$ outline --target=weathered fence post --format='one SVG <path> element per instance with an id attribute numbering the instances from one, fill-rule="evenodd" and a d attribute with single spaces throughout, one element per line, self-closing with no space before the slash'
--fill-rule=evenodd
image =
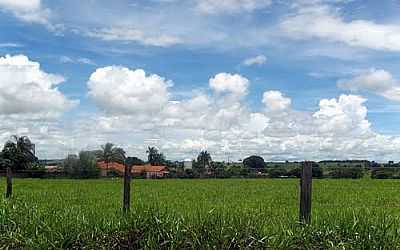
<path id="1" fill-rule="evenodd" d="M 312 162 L 304 162 L 303 164 L 301 177 L 300 184 L 300 222 L 306 223 L 309 224 L 311 223 L 311 215 L 312 193 Z"/>
<path id="2" fill-rule="evenodd" d="M 131 172 L 132 166 L 129 164 L 125 164 L 124 183 L 123 203 L 123 212 L 125 213 L 129 212 L 130 208 L 130 203 L 131 185 Z"/>
<path id="3" fill-rule="evenodd" d="M 6 175 L 6 198 L 10 198 L 12 195 L 12 171 L 11 167 L 7 167 L 6 172 L 7 170 Z"/>

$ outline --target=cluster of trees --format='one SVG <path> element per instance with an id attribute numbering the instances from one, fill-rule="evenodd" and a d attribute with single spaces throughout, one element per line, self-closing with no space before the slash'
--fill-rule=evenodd
<path id="1" fill-rule="evenodd" d="M 186 177 L 190 178 L 203 177 L 215 177 L 219 178 L 240 177 L 267 177 L 271 178 L 292 177 L 301 177 L 301 163 L 280 163 L 271 166 L 271 163 L 266 163 L 262 157 L 254 155 L 244 159 L 242 164 L 236 163 L 213 162 L 211 155 L 207 150 L 201 151 L 197 157 L 193 162 L 193 169 L 184 171 L 181 163 L 168 161 L 163 153 L 154 147 L 148 147 L 147 152 L 147 162 L 135 157 L 127 157 L 125 151 L 111 143 L 107 143 L 98 150 L 90 151 L 82 151 L 77 155 L 69 155 L 59 166 L 60 170 L 68 176 L 75 178 L 91 178 L 99 176 L 100 170 L 97 166 L 97 161 L 103 161 L 107 166 L 114 161 L 128 166 L 137 165 L 142 165 L 146 163 L 153 165 L 165 165 L 170 168 L 171 177 Z M 318 163 L 313 163 L 313 176 L 316 178 L 328 177 L 329 178 L 362 178 L 366 168 L 372 168 L 371 175 L 372 178 L 400 178 L 400 172 L 393 168 L 396 164 L 392 162 L 387 165 L 382 165 L 393 167 L 391 168 L 384 168 L 380 165 L 374 162 L 364 161 L 322 161 Z M 35 155 L 35 146 L 28 137 L 24 136 L 20 137 L 14 135 L 10 140 L 6 142 L 3 148 L 0 152 L 0 170 L 4 170 L 8 168 L 13 171 L 30 170 L 33 172 L 44 171 L 44 168 L 38 163 L 38 159 Z M 107 172 L 112 175 L 112 170 Z"/>
<path id="2" fill-rule="evenodd" d="M 100 170 L 97 166 L 96 162 L 101 161 L 105 163 L 108 176 L 120 176 L 115 170 L 109 169 L 109 165 L 112 163 L 118 163 L 129 166 L 146 164 L 145 162 L 137 157 L 127 157 L 125 152 L 122 148 L 118 147 L 111 143 L 107 143 L 101 146 L 101 149 L 93 151 L 82 151 L 77 155 L 69 155 L 63 162 L 60 167 L 69 177 L 78 178 L 94 178 L 99 176 Z M 167 162 L 164 155 L 158 151 L 158 149 L 154 147 L 148 147 L 146 152 L 148 156 L 148 163 L 155 166 L 160 165 L 165 165 Z"/>
<path id="3" fill-rule="evenodd" d="M 72 178 L 91 178 L 99 176 L 100 170 L 97 166 L 97 158 L 95 152 L 86 151 L 82 151 L 77 155 L 68 155 L 61 165 L 60 168 L 64 171 L 66 175 Z"/>

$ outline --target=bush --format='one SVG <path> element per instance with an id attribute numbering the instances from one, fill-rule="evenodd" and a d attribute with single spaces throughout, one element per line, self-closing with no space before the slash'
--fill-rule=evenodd
<path id="1" fill-rule="evenodd" d="M 302 171 L 301 168 L 296 168 L 289 170 L 287 173 L 288 176 L 291 177 L 297 178 L 301 178 Z"/>
<path id="2" fill-rule="evenodd" d="M 317 165 L 318 166 L 313 166 L 312 171 L 312 176 L 315 178 L 322 178 L 323 176 L 323 169 Z"/>
<path id="3" fill-rule="evenodd" d="M 315 178 L 322 178 L 323 176 L 323 169 L 316 164 L 313 164 L 312 171 L 312 177 Z M 287 176 L 291 177 L 300 178 L 301 178 L 302 170 L 303 169 L 299 168 L 300 167 L 292 169 L 287 172 Z"/>
<path id="4" fill-rule="evenodd" d="M 332 170 L 328 175 L 328 177 L 335 178 L 345 178 L 358 179 L 363 177 L 363 169 L 361 168 L 339 168 Z"/>
<path id="5" fill-rule="evenodd" d="M 34 162 L 36 163 L 30 163 L 27 168 L 24 172 L 26 173 L 26 177 L 29 178 L 42 178 L 45 176 L 46 172 L 46 168 L 42 165 L 39 165 L 41 164 Z"/>
<path id="6" fill-rule="evenodd" d="M 371 171 L 371 178 L 374 179 L 396 179 L 400 178 L 400 171 L 396 169 L 380 168 L 379 168 Z"/>
<path id="7" fill-rule="evenodd" d="M 267 170 L 268 176 L 271 178 L 280 178 L 286 176 L 288 176 L 288 171 L 287 173 L 286 169 L 280 168 L 275 168 Z"/>

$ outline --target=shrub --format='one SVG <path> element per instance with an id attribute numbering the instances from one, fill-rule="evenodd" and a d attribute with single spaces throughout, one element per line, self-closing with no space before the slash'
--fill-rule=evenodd
<path id="1" fill-rule="evenodd" d="M 280 168 L 273 168 L 268 170 L 267 169 L 268 176 L 271 178 L 278 178 L 286 176 L 288 176 L 288 171 L 287 173 L 286 169 Z"/>
<path id="2" fill-rule="evenodd" d="M 371 178 L 376 179 L 396 179 L 400 178 L 400 171 L 397 169 L 389 168 L 391 169 L 385 168 L 379 168 L 371 171 Z"/>
<path id="3" fill-rule="evenodd" d="M 317 165 L 318 166 L 313 166 L 312 171 L 312 176 L 315 178 L 322 178 L 323 176 L 323 169 Z"/>
<path id="4" fill-rule="evenodd" d="M 315 178 L 322 178 L 323 176 L 323 169 L 316 164 L 313 164 L 312 171 L 312 176 Z M 300 167 L 292 169 L 287 172 L 287 176 L 292 177 L 301 178 L 301 175 L 302 171 Z"/>
<path id="5" fill-rule="evenodd" d="M 361 168 L 339 168 L 332 170 L 328 175 L 329 177 L 334 178 L 345 178 L 358 179 L 363 177 L 363 169 Z"/>

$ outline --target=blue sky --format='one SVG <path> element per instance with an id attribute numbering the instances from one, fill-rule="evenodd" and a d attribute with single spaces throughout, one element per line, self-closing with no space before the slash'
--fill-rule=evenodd
<path id="1" fill-rule="evenodd" d="M 26 134 L 40 141 L 40 157 L 59 157 L 85 149 L 92 149 L 109 140 L 124 147 L 128 153 L 144 157 L 145 147 L 153 143 L 173 159 L 193 158 L 201 149 L 208 149 L 217 159 L 238 158 L 243 155 L 259 154 L 270 160 L 334 159 L 364 158 L 382 160 L 398 160 L 400 149 L 399 129 L 400 73 L 398 68 L 400 56 L 400 3 L 394 0 L 376 1 L 342 0 L 220 0 L 176 0 L 60 1 L 32 0 L 22 1 L 0 0 L 0 55 L 4 60 L 0 67 L 0 115 L 10 121 L 0 126 L 0 141 L 6 141 L 12 133 Z M 61 82 L 50 82 L 47 77 L 32 77 L 41 90 L 31 90 L 29 77 L 38 72 L 64 78 Z M 23 89 L 28 94 L 37 96 L 20 107 L 18 94 L 10 86 Z M 40 66 L 33 70 L 26 65 L 37 62 Z M 16 62 L 11 59 L 18 56 L 27 57 Z M 24 75 L 23 79 L 9 77 L 16 74 Z M 141 69 L 146 73 L 144 78 L 140 76 Z"/>

